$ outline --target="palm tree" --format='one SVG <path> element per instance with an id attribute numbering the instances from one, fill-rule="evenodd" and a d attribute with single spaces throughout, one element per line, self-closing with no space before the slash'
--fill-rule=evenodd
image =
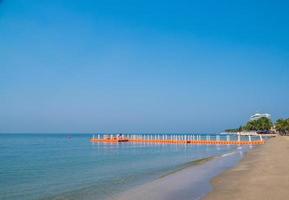
<path id="1" fill-rule="evenodd" d="M 257 119 L 258 125 L 258 130 L 270 130 L 273 126 L 273 124 L 271 120 L 267 118 L 264 117 L 260 118 L 258 121 Z"/>
<path id="2" fill-rule="evenodd" d="M 269 119 L 265 117 L 262 117 L 262 118 L 255 120 L 250 121 L 245 125 L 244 129 L 250 131 L 266 130 L 267 131 L 271 129 L 273 125 L 272 121 Z"/>
<path id="3" fill-rule="evenodd" d="M 279 133 L 281 135 L 289 135 L 289 118 L 287 119 L 278 119 L 275 124 L 275 128 Z"/>

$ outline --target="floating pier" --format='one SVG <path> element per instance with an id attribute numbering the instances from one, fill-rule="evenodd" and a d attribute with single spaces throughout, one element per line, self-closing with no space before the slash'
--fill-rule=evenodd
<path id="1" fill-rule="evenodd" d="M 177 135 L 171 134 L 109 134 L 111 135 L 103 134 L 95 134 L 90 140 L 91 142 L 96 143 L 140 143 L 163 144 L 188 144 L 211 145 L 255 145 L 264 144 L 265 142 L 261 135 L 259 136 L 252 136 L 230 135 L 205 135 L 175 134 Z"/>

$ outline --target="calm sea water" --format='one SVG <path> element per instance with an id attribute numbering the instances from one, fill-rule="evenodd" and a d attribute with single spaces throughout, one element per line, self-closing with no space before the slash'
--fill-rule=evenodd
<path id="1" fill-rule="evenodd" d="M 91 135 L 85 134 L 78 135 L 56 134 L 0 134 L 0 200 L 8 200 L 59 199 L 112 199 L 115 194 L 134 186 L 157 178 L 191 161 L 232 152 L 237 146 L 191 145 L 169 145 L 147 144 L 93 144 L 89 142 Z"/>

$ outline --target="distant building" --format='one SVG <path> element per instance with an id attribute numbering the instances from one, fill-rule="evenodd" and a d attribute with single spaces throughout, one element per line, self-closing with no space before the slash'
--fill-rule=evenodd
<path id="1" fill-rule="evenodd" d="M 255 114 L 250 117 L 250 121 L 257 120 L 263 117 L 270 119 L 271 119 L 271 115 L 267 113 L 262 114 L 258 113 Z"/>

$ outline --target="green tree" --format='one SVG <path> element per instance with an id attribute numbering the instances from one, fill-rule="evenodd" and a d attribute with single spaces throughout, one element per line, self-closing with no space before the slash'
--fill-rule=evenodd
<path id="1" fill-rule="evenodd" d="M 289 135 L 289 118 L 287 119 L 278 119 L 275 124 L 275 128 L 277 132 L 278 131 L 280 135 Z"/>
<path id="2" fill-rule="evenodd" d="M 226 129 L 225 132 L 232 132 L 230 133 L 240 132 L 244 129 L 243 128 L 241 125 L 239 128 L 230 129 Z"/>
<path id="3" fill-rule="evenodd" d="M 273 123 L 272 123 L 271 119 L 265 118 L 267 117 L 264 117 L 260 118 L 256 120 L 249 121 L 245 126 L 244 129 L 248 131 L 252 131 L 265 130 L 269 130 L 273 127 Z"/>

